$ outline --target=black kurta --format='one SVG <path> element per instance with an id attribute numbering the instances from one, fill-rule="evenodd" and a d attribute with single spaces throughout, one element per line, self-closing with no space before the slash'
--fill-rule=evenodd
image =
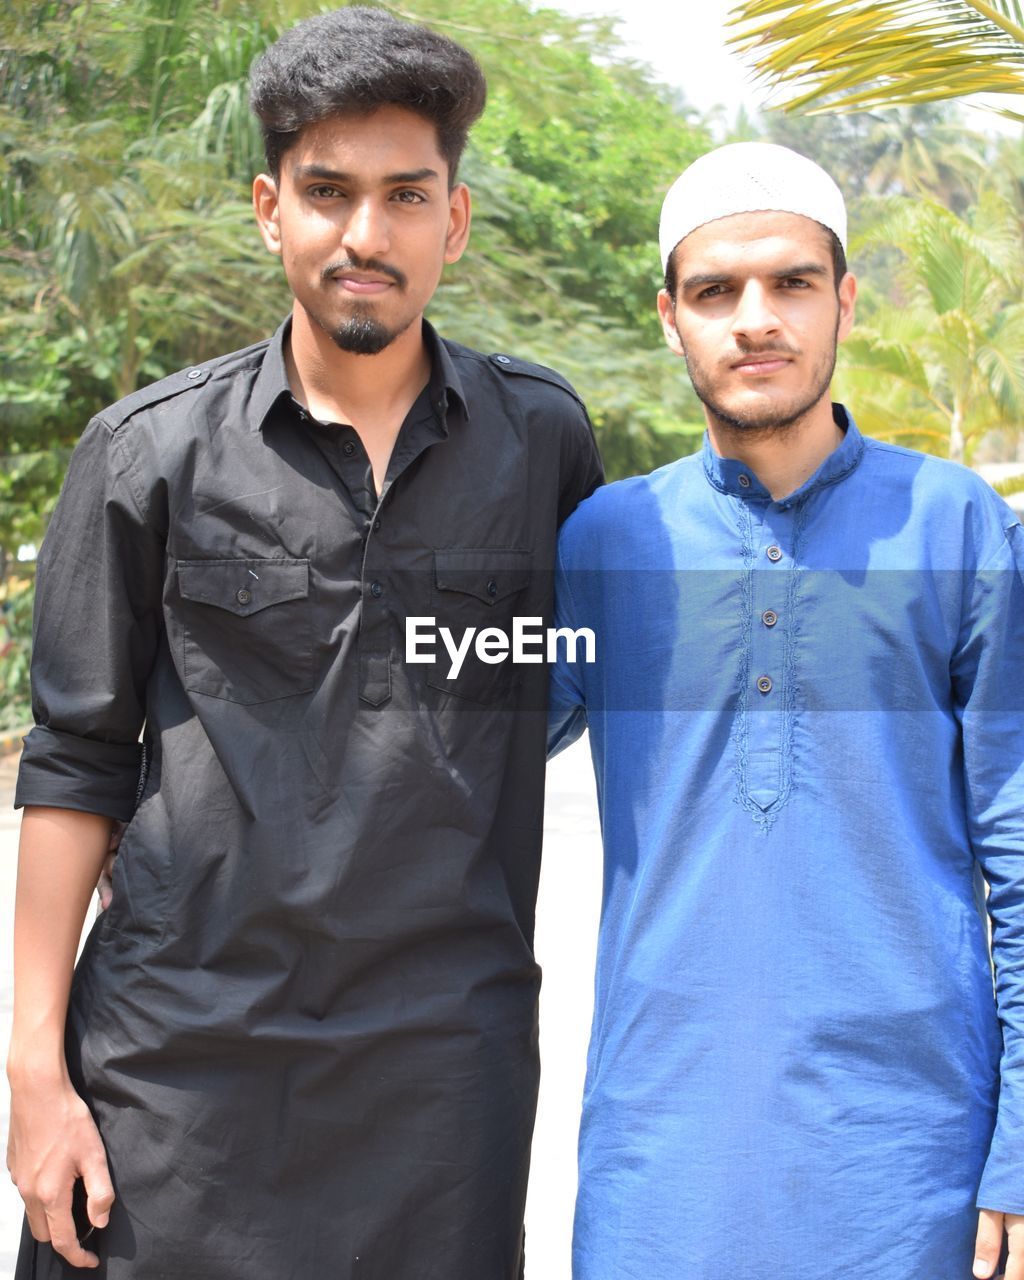
<path id="1" fill-rule="evenodd" d="M 99 1273 L 72 1271 L 45 1246 L 25 1245 L 18 1274 L 42 1280 L 72 1274 L 140 1280 L 516 1280 L 522 1269 L 522 1221 L 538 1073 L 533 922 L 541 837 L 546 666 L 487 665 L 472 657 L 453 681 L 444 654 L 435 666 L 405 663 L 405 616 L 435 616 L 441 625 L 510 628 L 513 615 L 547 617 L 556 526 L 599 481 L 599 463 L 582 403 L 556 373 L 501 356 L 486 357 L 427 334 L 434 376 L 404 421 L 378 502 L 364 448 L 352 427 L 314 423 L 290 396 L 282 355 L 287 325 L 271 340 L 143 389 L 93 420 L 78 447 L 40 558 L 34 692 L 37 726 L 26 740 L 17 803 L 68 807 L 130 820 L 116 867 L 113 904 L 94 928 L 75 977 L 68 1028 L 69 1068 L 101 1127 L 117 1195 L 109 1227 L 91 1238 L 103 1261 Z"/>

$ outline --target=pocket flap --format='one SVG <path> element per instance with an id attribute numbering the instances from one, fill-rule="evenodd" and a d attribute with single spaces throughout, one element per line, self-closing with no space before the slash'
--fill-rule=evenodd
<path id="1" fill-rule="evenodd" d="M 434 551 L 435 578 L 438 590 L 461 592 L 474 597 L 487 604 L 492 605 L 523 589 L 528 584 L 530 567 L 530 553 L 521 551 L 477 549 Z"/>
<path id="2" fill-rule="evenodd" d="M 177 561 L 177 573 L 180 594 L 184 599 L 221 608 L 240 616 L 247 616 L 273 605 L 308 596 L 308 559 L 262 559 L 252 560 L 232 559 L 225 560 Z"/>

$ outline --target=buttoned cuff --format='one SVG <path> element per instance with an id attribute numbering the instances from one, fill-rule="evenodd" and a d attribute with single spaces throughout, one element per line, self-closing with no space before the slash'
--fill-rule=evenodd
<path id="1" fill-rule="evenodd" d="M 37 725 L 26 737 L 16 788 L 15 808 L 31 805 L 71 809 L 110 817 L 126 823 L 135 811 L 142 760 L 142 743 L 118 744 L 83 738 Z"/>

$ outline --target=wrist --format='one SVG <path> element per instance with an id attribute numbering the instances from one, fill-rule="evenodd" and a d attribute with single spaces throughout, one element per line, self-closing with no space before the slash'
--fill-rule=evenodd
<path id="1" fill-rule="evenodd" d="M 48 1044 L 42 1037 L 34 1037 L 30 1045 L 20 1044 L 16 1038 L 12 1037 L 6 1065 L 6 1073 L 11 1090 L 20 1090 L 29 1087 L 33 1089 L 64 1086 L 69 1080 L 63 1046 L 63 1036 Z"/>

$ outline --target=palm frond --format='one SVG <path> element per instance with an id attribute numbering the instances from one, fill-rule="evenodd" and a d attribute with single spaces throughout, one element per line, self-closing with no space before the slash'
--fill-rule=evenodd
<path id="1" fill-rule="evenodd" d="M 771 88 L 791 87 L 794 91 L 782 104 L 787 110 L 852 111 L 893 104 L 932 101 L 978 93 L 1024 94 L 1024 14 L 1019 0 L 807 0 L 746 0 L 731 11 L 728 25 L 737 30 L 728 42 L 752 58 L 756 75 Z"/>
<path id="2" fill-rule="evenodd" d="M 999 293 L 991 287 L 998 281 L 1013 289 L 1019 279 L 1019 231 L 1016 215 L 1009 202 L 994 192 L 984 194 L 967 222 L 934 201 L 896 197 L 876 204 L 877 215 L 854 241 L 853 252 L 893 246 L 904 255 L 906 265 L 902 273 L 910 289 L 924 289 L 938 315 L 956 309 L 964 309 L 980 320 L 991 313 Z"/>

